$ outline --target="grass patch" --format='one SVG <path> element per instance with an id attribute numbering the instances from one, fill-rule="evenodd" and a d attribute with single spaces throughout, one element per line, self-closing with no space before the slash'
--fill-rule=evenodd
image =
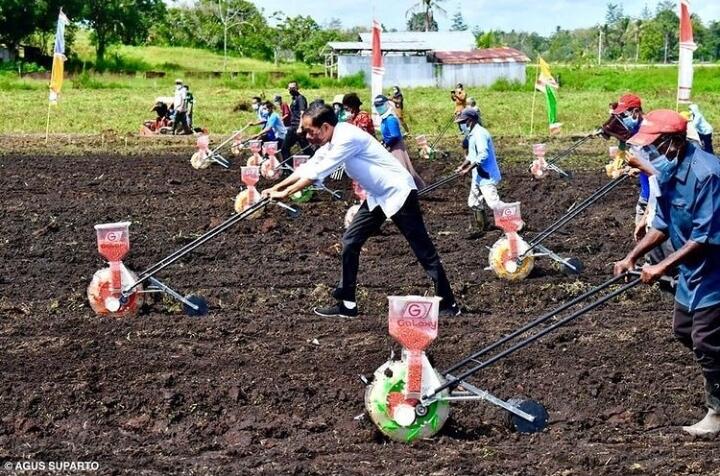
<path id="1" fill-rule="evenodd" d="M 51 131 L 67 133 L 97 133 L 104 130 L 113 130 L 119 133 L 137 133 L 143 120 L 153 117 L 150 109 L 155 97 L 172 95 L 175 74 L 169 73 L 163 78 L 145 79 L 141 74 L 133 75 L 82 73 L 66 81 L 58 107 L 52 110 Z M 562 137 L 589 132 L 607 119 L 607 104 L 629 89 L 642 95 L 646 110 L 675 107 L 676 68 L 630 68 L 552 68 L 562 82 L 558 97 L 559 120 L 563 123 Z M 360 95 L 367 108 L 370 103 L 370 92 L 359 75 L 337 81 L 322 77 L 311 77 L 307 69 L 290 67 L 281 79 L 269 69 L 233 76 L 214 77 L 210 74 L 185 77 L 196 98 L 195 126 L 210 128 L 211 133 L 224 134 L 241 127 L 254 117 L 251 111 L 233 111 L 235 105 L 256 95 L 269 98 L 279 93 L 288 101 L 286 86 L 288 79 L 297 79 L 308 101 L 320 98 L 330 100 L 337 94 L 355 91 Z M 532 141 L 548 140 L 544 99 L 537 93 L 533 138 L 529 136 L 531 121 L 533 67 L 529 67 L 526 86 L 503 82 L 488 88 L 469 88 L 467 93 L 478 101 L 485 123 L 495 137 L 516 138 L 520 156 Z M 22 79 L 10 72 L 0 73 L 0 108 L 3 112 L 0 133 L 44 133 L 48 80 Z M 434 88 L 404 89 L 407 121 L 412 135 L 428 134 L 433 140 L 447 125 L 455 108 L 446 91 Z M 713 125 L 720 125 L 720 69 L 698 67 L 693 95 Z M 451 143 L 458 139 L 451 125 L 445 137 Z M 107 111 L 122 111 L 122 114 L 108 114 Z M 185 55 L 175 52 L 176 60 Z"/>

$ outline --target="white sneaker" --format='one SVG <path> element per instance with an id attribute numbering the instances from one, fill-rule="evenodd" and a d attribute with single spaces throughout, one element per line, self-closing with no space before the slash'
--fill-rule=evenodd
<path id="1" fill-rule="evenodd" d="M 691 426 L 683 426 L 682 429 L 687 433 L 694 436 L 713 436 L 720 433 L 720 414 L 714 410 L 709 409 L 707 413 L 703 419 Z"/>

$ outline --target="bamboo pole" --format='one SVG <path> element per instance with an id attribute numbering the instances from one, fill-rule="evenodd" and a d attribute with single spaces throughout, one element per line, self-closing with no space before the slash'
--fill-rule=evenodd
<path id="1" fill-rule="evenodd" d="M 48 107 L 46 123 L 46 129 L 45 144 L 49 143 L 48 142 L 49 132 L 50 118 L 51 104 L 49 100 L 48 103 Z"/>

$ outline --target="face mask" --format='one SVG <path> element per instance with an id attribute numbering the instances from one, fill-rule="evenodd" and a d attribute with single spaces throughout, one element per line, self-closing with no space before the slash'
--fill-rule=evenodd
<path id="1" fill-rule="evenodd" d="M 252 106 L 253 110 L 258 111 L 259 107 L 259 104 L 255 103 L 253 103 Z"/>
<path id="2" fill-rule="evenodd" d="M 629 131 L 634 132 L 636 129 L 639 123 L 639 119 L 636 119 L 631 116 L 626 116 L 622 118 L 622 122 L 623 124 Z"/>
<path id="3" fill-rule="evenodd" d="M 460 129 L 466 137 L 470 132 L 470 129 L 467 124 L 468 123 L 461 123 L 460 125 Z"/>
<path id="4" fill-rule="evenodd" d="M 378 106 L 375 107 L 378 114 L 380 115 L 384 115 L 388 110 L 388 106 L 385 104 Z"/>
<path id="5" fill-rule="evenodd" d="M 348 119 L 348 114 L 343 110 L 342 109 L 337 113 L 338 121 L 341 122 L 346 122 L 349 118 Z"/>
<path id="6" fill-rule="evenodd" d="M 289 94 L 292 96 L 297 96 L 299 93 L 297 89 L 289 89 Z"/>

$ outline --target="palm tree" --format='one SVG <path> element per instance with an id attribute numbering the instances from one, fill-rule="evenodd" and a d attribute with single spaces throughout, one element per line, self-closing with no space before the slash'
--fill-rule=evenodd
<path id="1" fill-rule="evenodd" d="M 416 13 L 421 12 L 424 14 L 424 27 L 426 32 L 430 31 L 433 20 L 433 10 L 440 12 L 443 16 L 447 16 L 447 11 L 438 4 L 447 0 L 420 0 L 406 11 L 406 16 L 408 17 Z"/>

